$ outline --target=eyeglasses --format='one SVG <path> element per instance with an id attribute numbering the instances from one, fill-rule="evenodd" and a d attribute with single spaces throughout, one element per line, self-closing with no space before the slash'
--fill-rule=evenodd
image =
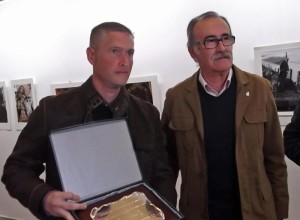
<path id="1" fill-rule="evenodd" d="M 220 39 L 213 37 L 209 37 L 202 41 L 195 42 L 194 45 L 199 45 L 197 46 L 203 45 L 207 49 L 213 49 L 217 47 L 218 47 L 220 41 L 222 41 L 223 46 L 230 46 L 234 44 L 235 42 L 235 36 L 229 35 L 224 35 L 223 37 L 222 35 Z"/>

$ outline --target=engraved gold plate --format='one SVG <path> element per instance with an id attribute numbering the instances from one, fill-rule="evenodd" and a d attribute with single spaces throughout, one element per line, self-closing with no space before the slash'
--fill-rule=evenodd
<path id="1" fill-rule="evenodd" d="M 151 202 L 145 195 L 144 193 L 138 192 L 133 192 L 132 194 L 123 197 L 117 201 L 102 205 L 102 206 L 93 208 L 90 213 L 91 220 L 164 220 L 165 218 L 164 214 L 161 209 L 160 209 L 153 204 Z"/>

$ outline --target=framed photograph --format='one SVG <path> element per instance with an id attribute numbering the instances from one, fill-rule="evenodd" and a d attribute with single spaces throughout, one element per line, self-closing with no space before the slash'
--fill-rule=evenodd
<path id="1" fill-rule="evenodd" d="M 82 82 L 71 82 L 67 83 L 53 84 L 51 84 L 51 94 L 54 95 L 59 95 L 63 92 L 79 86 L 81 86 Z"/>
<path id="2" fill-rule="evenodd" d="M 151 103 L 157 107 L 160 112 L 161 109 L 160 102 L 158 85 L 157 76 L 153 75 L 154 76 L 147 76 L 130 78 L 125 86 L 128 92 Z M 70 83 L 51 84 L 51 94 L 54 95 L 58 95 L 65 91 L 79 86 L 83 83 L 81 82 L 68 82 Z"/>
<path id="3" fill-rule="evenodd" d="M 28 119 L 31 114 L 36 107 L 36 99 L 34 86 L 33 81 L 33 79 L 22 79 L 18 80 L 12 80 L 11 82 L 13 93 L 13 103 L 17 130 L 21 130 L 25 126 L 28 121 Z"/>
<path id="4" fill-rule="evenodd" d="M 0 130 L 10 130 L 11 128 L 10 115 L 8 98 L 7 89 L 5 85 L 5 82 L 0 82 Z"/>
<path id="5" fill-rule="evenodd" d="M 125 86 L 128 92 L 142 99 L 151 103 L 155 106 L 156 106 L 159 111 L 161 111 L 161 107 L 160 100 L 158 84 L 157 75 L 152 75 L 154 76 L 147 76 L 130 78 Z"/>
<path id="6" fill-rule="evenodd" d="M 256 68 L 256 71 L 260 73 L 265 78 L 269 80 L 273 88 L 273 92 L 275 99 L 278 112 L 282 126 L 290 122 L 291 117 L 296 106 L 297 102 L 300 97 L 300 42 L 295 43 L 281 44 L 277 45 L 257 47 L 254 48 Z"/>

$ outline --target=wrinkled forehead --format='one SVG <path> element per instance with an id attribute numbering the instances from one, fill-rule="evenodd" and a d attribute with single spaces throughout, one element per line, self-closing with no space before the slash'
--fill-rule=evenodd
<path id="1" fill-rule="evenodd" d="M 192 32 L 195 39 L 200 38 L 198 37 L 203 38 L 209 36 L 221 36 L 225 34 L 231 34 L 231 31 L 229 25 L 222 19 L 218 17 L 211 17 L 207 18 L 197 21 L 193 29 L 193 32 Z"/>
<path id="2" fill-rule="evenodd" d="M 99 46 L 100 43 L 101 45 L 103 41 L 106 41 L 113 40 L 115 35 L 121 35 L 125 38 L 130 39 L 133 43 L 134 36 L 130 33 L 125 31 L 117 30 L 100 30 L 98 31 L 93 33 L 90 38 L 90 47 L 91 47 L 95 48 Z"/>
<path id="3" fill-rule="evenodd" d="M 118 31 L 105 31 L 107 32 L 103 32 L 99 37 L 97 42 L 98 46 L 104 47 L 107 46 L 112 46 L 121 47 L 129 49 L 133 49 L 134 47 L 134 39 L 132 35 L 130 33 Z"/>

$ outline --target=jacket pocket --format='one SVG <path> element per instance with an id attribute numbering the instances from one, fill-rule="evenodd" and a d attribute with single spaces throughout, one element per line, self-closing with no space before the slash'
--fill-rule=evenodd
<path id="1" fill-rule="evenodd" d="M 184 149 L 188 151 L 193 150 L 191 147 L 198 143 L 194 121 L 194 117 L 175 117 L 177 118 L 172 118 L 169 123 L 169 128 L 174 132 L 176 140 L 176 144 L 180 151 Z"/>
<path id="2" fill-rule="evenodd" d="M 175 131 L 187 131 L 192 129 L 194 125 L 194 117 L 178 117 L 176 118 L 172 118 L 169 123 L 169 128 Z"/>
<path id="3" fill-rule="evenodd" d="M 172 118 L 169 123 L 169 127 L 174 134 L 179 166 L 181 171 L 182 179 L 181 191 L 182 193 L 181 197 L 180 202 L 181 207 L 184 207 L 187 203 L 191 193 L 194 193 L 194 190 L 199 190 L 200 184 L 198 186 L 195 182 L 199 183 L 200 179 L 199 176 L 199 172 L 203 172 L 203 166 L 204 160 L 202 159 L 203 155 L 201 149 L 203 148 L 200 143 L 199 137 L 199 133 L 195 125 L 195 120 L 192 116 L 190 117 L 180 117 Z M 194 186 L 197 185 L 197 187 Z"/>
<path id="4" fill-rule="evenodd" d="M 266 118 L 266 111 L 264 110 L 257 110 L 255 111 L 248 111 L 244 116 L 245 121 L 250 124 L 256 124 L 263 123 L 267 121 Z"/>
<path id="5" fill-rule="evenodd" d="M 271 187 L 272 186 L 268 183 L 266 182 L 262 184 L 260 188 L 262 197 L 262 199 L 266 201 L 267 200 L 272 199 L 273 201 L 273 195 Z"/>
<path id="6" fill-rule="evenodd" d="M 249 149 L 253 150 L 253 153 L 257 153 L 254 149 L 261 151 L 263 147 L 264 139 L 264 128 L 266 120 L 266 112 L 263 110 L 257 110 L 255 111 L 250 112 L 252 111 L 247 112 L 244 116 L 244 120 L 241 125 L 240 130 L 241 131 L 238 131 L 243 138 L 242 137 L 243 142 L 242 145 Z"/>
<path id="7" fill-rule="evenodd" d="M 265 182 L 257 188 L 257 193 L 253 192 L 252 195 L 252 205 L 254 214 L 261 217 L 261 219 L 276 219 L 276 212 L 274 200 L 271 187 L 269 183 Z"/>

